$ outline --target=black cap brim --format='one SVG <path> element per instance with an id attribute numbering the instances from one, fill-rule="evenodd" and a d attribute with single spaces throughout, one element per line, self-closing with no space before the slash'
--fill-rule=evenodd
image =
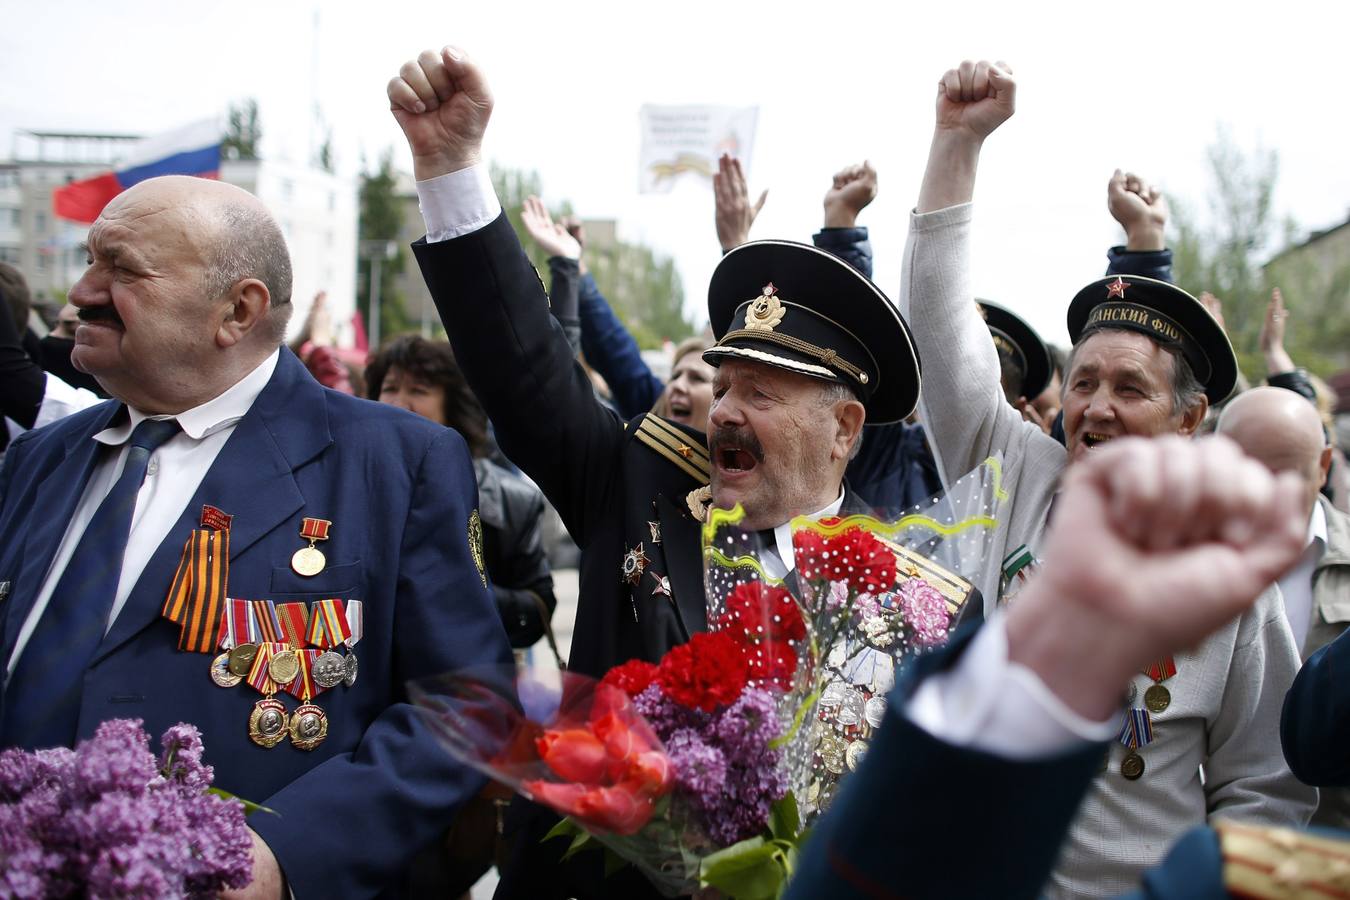
<path id="1" fill-rule="evenodd" d="M 1048 348 L 1037 332 L 1027 322 L 1007 308 L 987 300 L 976 300 L 984 310 L 985 321 L 990 330 L 1000 333 L 1015 346 L 1022 356 L 1025 370 L 1021 393 L 1027 400 L 1032 400 L 1041 394 L 1051 382 L 1052 364 Z"/>
<path id="2" fill-rule="evenodd" d="M 866 383 L 861 385 L 781 346 L 757 345 L 753 338 L 716 345 L 703 355 L 714 366 L 727 357 L 742 358 L 814 376 L 849 383 L 862 394 L 869 424 L 884 424 L 905 419 L 916 407 L 921 383 L 921 366 L 910 330 L 894 305 L 875 284 L 839 257 L 810 245 L 787 241 L 771 240 L 746 243 L 724 255 L 709 283 L 709 320 L 718 342 L 728 335 L 741 306 L 761 295 L 765 286 L 772 282 L 789 311 L 777 331 L 784 334 L 808 325 L 814 332 L 805 337 L 818 347 L 833 327 L 844 335 L 839 342 L 858 349 L 849 362 L 867 374 Z M 800 310 L 809 312 L 816 321 L 803 322 Z M 831 344 L 829 349 L 845 351 Z"/>

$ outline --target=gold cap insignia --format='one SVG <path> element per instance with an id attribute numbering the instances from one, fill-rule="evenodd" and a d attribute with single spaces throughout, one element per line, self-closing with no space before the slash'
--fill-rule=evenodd
<path id="1" fill-rule="evenodd" d="M 747 310 L 745 320 L 745 329 L 753 331 L 764 331 L 771 332 L 784 318 L 786 311 L 776 294 L 778 290 L 770 283 L 762 289 L 762 294 L 751 302 Z"/>

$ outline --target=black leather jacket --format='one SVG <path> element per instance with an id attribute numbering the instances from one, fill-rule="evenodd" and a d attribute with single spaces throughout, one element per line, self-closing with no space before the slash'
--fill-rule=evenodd
<path id="1" fill-rule="evenodd" d="M 485 564 L 491 581 L 501 617 L 512 646 L 516 648 L 529 647 L 543 636 L 545 619 L 540 604 L 550 618 L 556 605 L 551 574 L 541 536 L 541 521 L 544 510 L 544 497 L 535 486 L 487 459 L 477 459 L 474 464 L 479 487 L 479 510 L 482 521 Z"/>

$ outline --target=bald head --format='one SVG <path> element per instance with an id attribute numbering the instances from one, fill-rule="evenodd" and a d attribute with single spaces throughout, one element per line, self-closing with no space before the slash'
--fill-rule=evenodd
<path id="1" fill-rule="evenodd" d="M 282 340 L 291 308 L 291 268 L 283 234 L 274 219 L 255 197 L 236 187 L 211 180 L 174 176 L 145 180 L 113 199 L 92 226 L 87 239 L 89 268 L 69 293 L 80 317 L 72 359 L 78 369 L 95 376 L 110 394 L 146 412 L 174 414 L 219 395 L 273 353 Z"/>
<path id="2" fill-rule="evenodd" d="M 1219 419 L 1217 430 L 1239 444 L 1246 453 L 1260 461 L 1274 472 L 1293 471 L 1303 477 L 1308 487 L 1307 507 L 1309 511 L 1326 478 L 1331 456 L 1320 419 L 1314 406 L 1302 396 L 1287 389 L 1272 387 L 1258 387 L 1240 394 L 1226 406 Z"/>
<path id="3" fill-rule="evenodd" d="M 186 176 L 166 176 L 141 183 L 122 196 L 144 188 L 162 202 L 168 202 L 186 211 L 198 225 L 197 239 L 206 266 L 205 293 L 208 298 L 220 297 L 241 280 L 252 278 L 262 281 L 271 296 L 267 328 L 269 339 L 281 343 L 291 311 L 292 271 L 285 239 L 277 222 L 258 198 L 239 187 L 222 182 Z"/>

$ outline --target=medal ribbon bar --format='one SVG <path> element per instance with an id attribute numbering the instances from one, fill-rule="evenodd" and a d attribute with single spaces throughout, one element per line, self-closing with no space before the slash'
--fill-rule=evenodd
<path id="1" fill-rule="evenodd" d="M 344 643 L 351 637 L 352 631 L 347 614 L 343 607 L 343 600 L 334 598 L 315 602 L 310 621 L 308 642 L 317 647 L 328 648 Z"/>
<path id="2" fill-rule="evenodd" d="M 189 535 L 161 615 L 180 626 L 179 649 L 189 652 L 214 653 L 218 642 L 218 627 L 227 589 L 229 558 L 229 530 L 196 529 Z"/>

